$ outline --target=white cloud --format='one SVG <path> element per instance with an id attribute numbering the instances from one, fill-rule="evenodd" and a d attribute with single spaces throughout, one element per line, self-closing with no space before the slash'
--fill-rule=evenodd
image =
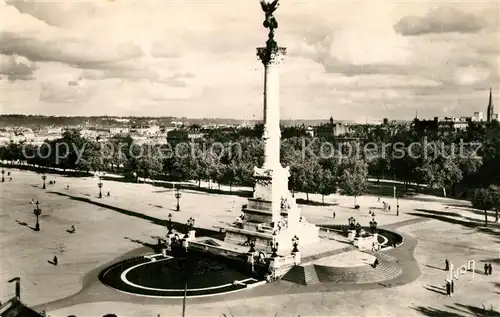
<path id="1" fill-rule="evenodd" d="M 455 79 L 458 84 L 463 85 L 470 85 L 479 82 L 483 81 L 488 78 L 491 73 L 491 70 L 484 68 L 477 68 L 470 66 L 468 67 L 463 67 L 456 70 L 455 75 Z"/>
<path id="2" fill-rule="evenodd" d="M 11 112 L 74 115 L 97 115 L 101 114 L 138 115 L 214 116 L 246 118 L 262 117 L 263 68 L 255 53 L 255 47 L 264 45 L 267 32 L 262 26 L 263 14 L 258 3 L 242 1 L 222 2 L 114 1 L 52 2 L 10 0 L 0 3 L 0 58 L 3 76 L 0 98 L 4 112 Z M 457 115 L 464 115 L 483 108 L 486 102 L 481 94 L 491 85 L 496 89 L 500 79 L 498 27 L 490 27 L 499 21 L 490 11 L 499 5 L 476 3 L 472 5 L 449 4 L 454 15 L 442 21 L 457 28 L 473 30 L 455 21 L 456 12 L 469 12 L 470 16 L 481 17 L 488 24 L 478 33 L 433 34 L 422 36 L 404 36 L 394 31 L 394 25 L 408 15 L 424 17 L 430 10 L 445 12 L 434 2 L 416 2 L 401 4 L 387 1 L 335 2 L 325 0 L 312 3 L 283 1 L 276 14 L 280 24 L 275 36 L 279 43 L 288 47 L 289 53 L 281 66 L 281 96 L 283 116 L 297 118 L 333 117 L 351 119 L 362 113 L 372 117 L 412 117 L 416 108 L 422 114 L 432 116 L 441 105 L 456 104 Z M 420 27 L 420 33 L 431 33 Z"/>

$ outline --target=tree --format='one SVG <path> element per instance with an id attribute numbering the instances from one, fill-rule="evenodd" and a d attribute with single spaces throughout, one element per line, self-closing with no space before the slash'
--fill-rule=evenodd
<path id="1" fill-rule="evenodd" d="M 306 200 L 309 201 L 309 193 L 315 193 L 319 192 L 319 180 L 322 174 L 322 168 L 319 162 L 316 158 L 307 158 L 296 162 L 290 166 L 290 171 L 289 186 L 290 184 L 293 191 L 300 191 L 306 193 Z"/>
<path id="2" fill-rule="evenodd" d="M 370 174 L 376 176 L 377 178 L 377 182 L 379 182 L 380 178 L 384 178 L 385 174 L 385 173 L 389 172 L 389 162 L 387 158 L 381 156 L 379 157 L 374 158 L 376 159 L 371 160 L 368 166 L 369 168 Z"/>
<path id="3" fill-rule="evenodd" d="M 495 208 L 495 222 L 498 222 L 499 218 L 500 200 L 500 186 L 492 185 L 490 185 L 489 189 L 492 195 L 494 208 Z"/>
<path id="4" fill-rule="evenodd" d="M 324 197 L 325 195 L 329 195 L 335 192 L 336 186 L 335 178 L 334 177 L 330 171 L 331 170 L 323 170 L 321 176 L 320 174 L 320 178 L 318 186 L 318 191 L 322 196 L 322 202 L 324 205 Z"/>
<path id="5" fill-rule="evenodd" d="M 239 174 L 240 170 L 238 164 L 233 160 L 228 164 L 224 166 L 222 178 L 223 182 L 229 184 L 230 188 L 230 193 L 232 190 L 232 186 L 234 183 L 238 183 L 240 179 L 240 175 Z"/>
<path id="6" fill-rule="evenodd" d="M 484 211 L 485 221 L 485 227 L 486 225 L 487 227 L 488 223 L 487 211 L 494 207 L 495 203 L 494 198 L 490 189 L 484 188 L 480 188 L 475 190 L 474 189 L 471 200 L 472 206 L 477 209 L 483 210 Z"/>
<path id="7" fill-rule="evenodd" d="M 463 178 L 462 171 L 456 159 L 449 157 L 440 157 L 433 162 L 431 169 L 433 176 L 431 180 L 429 181 L 429 185 L 434 187 L 443 188 L 443 193 L 446 198 L 446 189 L 454 189 L 455 185 L 460 182 Z"/>
<path id="8" fill-rule="evenodd" d="M 157 151 L 153 151 L 152 146 L 148 145 L 144 145 L 144 154 L 137 158 L 137 171 L 138 175 L 141 175 L 144 179 L 148 178 L 153 179 L 156 175 L 160 174 L 163 169 L 163 163 L 160 156 L 159 156 Z"/>
<path id="9" fill-rule="evenodd" d="M 367 189 L 367 181 L 368 171 L 367 164 L 363 161 L 356 158 L 351 158 L 344 162 L 343 162 L 340 168 L 341 173 L 339 182 L 342 193 L 344 195 L 354 196 L 354 206 L 356 206 L 356 197 L 361 195 L 365 193 Z"/>

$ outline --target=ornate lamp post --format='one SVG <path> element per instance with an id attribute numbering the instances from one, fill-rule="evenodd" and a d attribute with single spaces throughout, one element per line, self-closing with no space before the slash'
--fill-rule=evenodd
<path id="1" fill-rule="evenodd" d="M 352 217 L 348 218 L 348 222 L 349 228 L 350 230 L 354 230 L 355 228 L 356 221 L 354 217 L 350 216 Z"/>
<path id="2" fill-rule="evenodd" d="M 374 218 L 369 222 L 370 229 L 372 233 L 375 233 L 376 232 L 377 224 L 377 223 Z"/>
<path id="3" fill-rule="evenodd" d="M 172 215 L 170 212 L 168 215 L 167 224 L 167 228 L 168 230 L 167 235 L 171 235 L 172 233 L 173 226 L 172 225 Z"/>
<path id="4" fill-rule="evenodd" d="M 397 214 L 395 215 L 399 216 L 399 198 L 397 194 L 396 186 L 394 186 L 394 197 L 396 200 L 396 208 Z"/>
<path id="5" fill-rule="evenodd" d="M 253 253 L 252 254 L 256 251 L 255 248 L 256 242 L 256 238 L 254 237 L 250 238 L 249 239 L 249 244 L 250 248 L 249 253 Z"/>
<path id="6" fill-rule="evenodd" d="M 43 180 L 43 184 L 42 188 L 45 189 L 46 189 L 46 182 L 45 182 L 47 177 L 46 174 L 44 174 L 41 176 L 42 182 Z"/>
<path id="7" fill-rule="evenodd" d="M 183 305 L 182 316 L 184 317 L 185 315 L 186 304 L 187 290 L 190 267 L 188 252 L 188 244 L 186 240 L 184 245 L 185 247 L 185 256 L 186 254 L 185 261 L 185 285 L 184 290 Z M 189 231 L 193 229 L 195 222 L 195 218 L 191 217 L 187 220 L 186 225 L 186 233 L 185 238 L 189 237 L 188 236 Z"/>
<path id="8" fill-rule="evenodd" d="M 397 214 L 398 217 L 399 215 L 399 199 L 400 198 L 396 197 L 396 201 L 397 207 L 396 206 L 397 210 L 396 208 Z"/>
<path id="9" fill-rule="evenodd" d="M 40 214 L 41 216 L 42 211 L 39 207 L 39 203 L 40 202 L 36 201 L 36 206 L 33 212 L 35 212 L 34 213 L 36 217 L 35 231 L 40 231 L 39 218 Z"/>
<path id="10" fill-rule="evenodd" d="M 359 237 L 361 232 L 361 225 L 358 223 L 360 222 L 358 222 L 355 227 L 356 233 L 356 237 Z"/>
<path id="11" fill-rule="evenodd" d="M 192 217 L 191 217 L 187 220 L 186 225 L 186 233 L 185 238 L 187 238 L 189 233 L 189 231 L 191 231 L 194 226 L 195 222 L 195 219 Z"/>
<path id="12" fill-rule="evenodd" d="M 292 239 L 293 249 L 292 248 L 292 253 L 294 253 L 299 252 L 298 247 L 299 242 L 299 238 L 295 235 Z"/>
<path id="13" fill-rule="evenodd" d="M 99 190 L 99 198 L 102 198 L 102 190 L 103 184 L 100 178 L 99 177 L 98 185 L 97 183 Z"/>
<path id="14" fill-rule="evenodd" d="M 5 170 L 3 169 L 1 170 L 2 178 L 1 182 L 5 182 L 4 173 L 5 175 Z"/>
<path id="15" fill-rule="evenodd" d="M 185 317 L 186 305 L 187 292 L 188 288 L 189 270 L 189 266 L 188 249 L 188 245 L 187 243 L 183 246 L 185 246 L 185 250 L 184 267 L 184 275 L 185 273 L 184 280 L 185 280 L 184 291 L 183 301 L 182 308 L 182 317 Z M 189 227 L 189 223 L 191 219 L 192 219 L 193 224 L 194 226 L 194 220 L 193 218 L 189 218 L 187 226 L 188 225 Z"/>
<path id="16" fill-rule="evenodd" d="M 273 241 L 271 245 L 271 249 L 272 253 L 271 257 L 276 258 L 274 257 L 278 257 L 277 250 L 278 252 L 279 243 L 277 241 Z"/>
<path id="17" fill-rule="evenodd" d="M 98 183 L 97 183 L 99 190 L 99 194 L 98 198 L 102 198 L 102 188 L 103 186 L 102 177 L 104 174 L 105 173 L 97 172 L 96 171 L 95 175 L 98 179 Z"/>
<path id="18" fill-rule="evenodd" d="M 180 189 L 179 188 L 175 188 L 176 192 L 175 193 L 175 197 L 177 200 L 176 211 L 180 211 L 180 206 L 179 201 L 181 197 Z"/>

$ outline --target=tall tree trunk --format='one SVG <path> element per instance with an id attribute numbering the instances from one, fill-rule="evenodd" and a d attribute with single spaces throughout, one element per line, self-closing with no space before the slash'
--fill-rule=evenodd
<path id="1" fill-rule="evenodd" d="M 322 193 L 322 204 L 324 204 L 324 195 Z"/>
<path id="2" fill-rule="evenodd" d="M 453 183 L 451 189 L 452 193 L 451 193 L 453 197 L 456 197 L 457 185 L 457 183 Z"/>
<path id="3" fill-rule="evenodd" d="M 499 208 L 495 208 L 495 222 L 498 222 L 499 218 Z"/>
<path id="4" fill-rule="evenodd" d="M 306 192 L 306 200 L 309 201 L 309 194 L 310 193 Z"/>
<path id="5" fill-rule="evenodd" d="M 199 178 L 198 181 L 198 187 L 201 187 L 201 178 Z"/>
<path id="6" fill-rule="evenodd" d="M 485 226 L 488 226 L 488 219 L 487 210 L 484 210 L 485 222 Z"/>
<path id="7" fill-rule="evenodd" d="M 356 206 L 357 205 L 356 200 L 356 195 L 354 195 L 354 206 Z"/>

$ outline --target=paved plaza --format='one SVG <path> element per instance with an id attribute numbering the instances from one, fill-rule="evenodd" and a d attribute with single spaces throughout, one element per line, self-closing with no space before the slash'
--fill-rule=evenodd
<path id="1" fill-rule="evenodd" d="M 38 309 L 46 309 L 51 316 L 100 316 L 112 312 L 120 316 L 179 316 L 181 300 L 153 299 L 121 294 L 104 286 L 96 287 L 95 274 L 117 259 L 139 254 L 157 243 L 157 237 L 165 235 L 164 221 L 171 212 L 174 222 L 185 223 L 190 216 L 196 219 L 195 227 L 211 229 L 215 226 L 234 222 L 247 198 L 226 194 L 212 194 L 184 189 L 180 200 L 181 212 L 175 212 L 176 200 L 172 189 L 148 184 L 135 184 L 116 181 L 105 181 L 103 188 L 104 198 L 98 199 L 97 179 L 93 178 L 69 178 L 48 174 L 47 182 L 56 179 L 56 185 L 49 185 L 43 191 L 40 175 L 30 172 L 12 170 L 13 181 L 1 185 L 2 207 L 0 213 L 1 223 L 2 265 L 1 301 L 13 296 L 13 287 L 5 281 L 14 276 L 21 277 L 22 301 Z M 406 239 L 402 246 L 386 253 L 400 263 L 404 272 L 392 285 L 381 283 L 350 285 L 343 287 L 327 284 L 302 286 L 284 281 L 268 284 L 235 294 L 214 296 L 206 299 L 188 299 L 187 316 L 194 316 L 276 316 L 310 315 L 323 316 L 475 316 L 483 306 L 499 311 L 500 281 L 497 277 L 500 261 L 498 249 L 500 227 L 492 221 L 487 229 L 480 225 L 484 218 L 482 212 L 469 209 L 466 202 L 420 195 L 407 199 L 399 199 L 400 215 L 396 216 L 394 199 L 382 196 L 380 201 L 386 201 L 393 206 L 391 212 L 381 210 L 381 203 L 375 195 L 357 198 L 360 210 L 353 210 L 353 197 L 330 195 L 324 201 L 338 206 L 301 206 L 306 220 L 316 224 L 346 224 L 349 217 L 354 216 L 365 227 L 371 219 L 367 209 L 375 209 L 378 226 L 400 232 Z M 476 261 L 476 272 L 460 276 L 453 297 L 447 298 L 442 289 L 447 275 L 443 270 L 446 257 L 457 267 L 471 260 Z M 371 262 L 372 255 L 350 251 L 337 256 L 338 266 L 355 267 L 359 258 Z M 35 224 L 32 200 L 39 201 L 42 212 L 39 232 L 32 230 Z M 493 276 L 486 276 L 481 273 L 485 261 L 493 264 Z M 55 256 L 59 257 L 57 266 L 48 263 Z M 321 201 L 320 195 L 309 195 L 311 200 Z M 67 232 L 73 224 L 76 233 Z M 102 302 L 88 302 L 100 297 Z M 299 193 L 296 198 L 306 198 Z"/>

